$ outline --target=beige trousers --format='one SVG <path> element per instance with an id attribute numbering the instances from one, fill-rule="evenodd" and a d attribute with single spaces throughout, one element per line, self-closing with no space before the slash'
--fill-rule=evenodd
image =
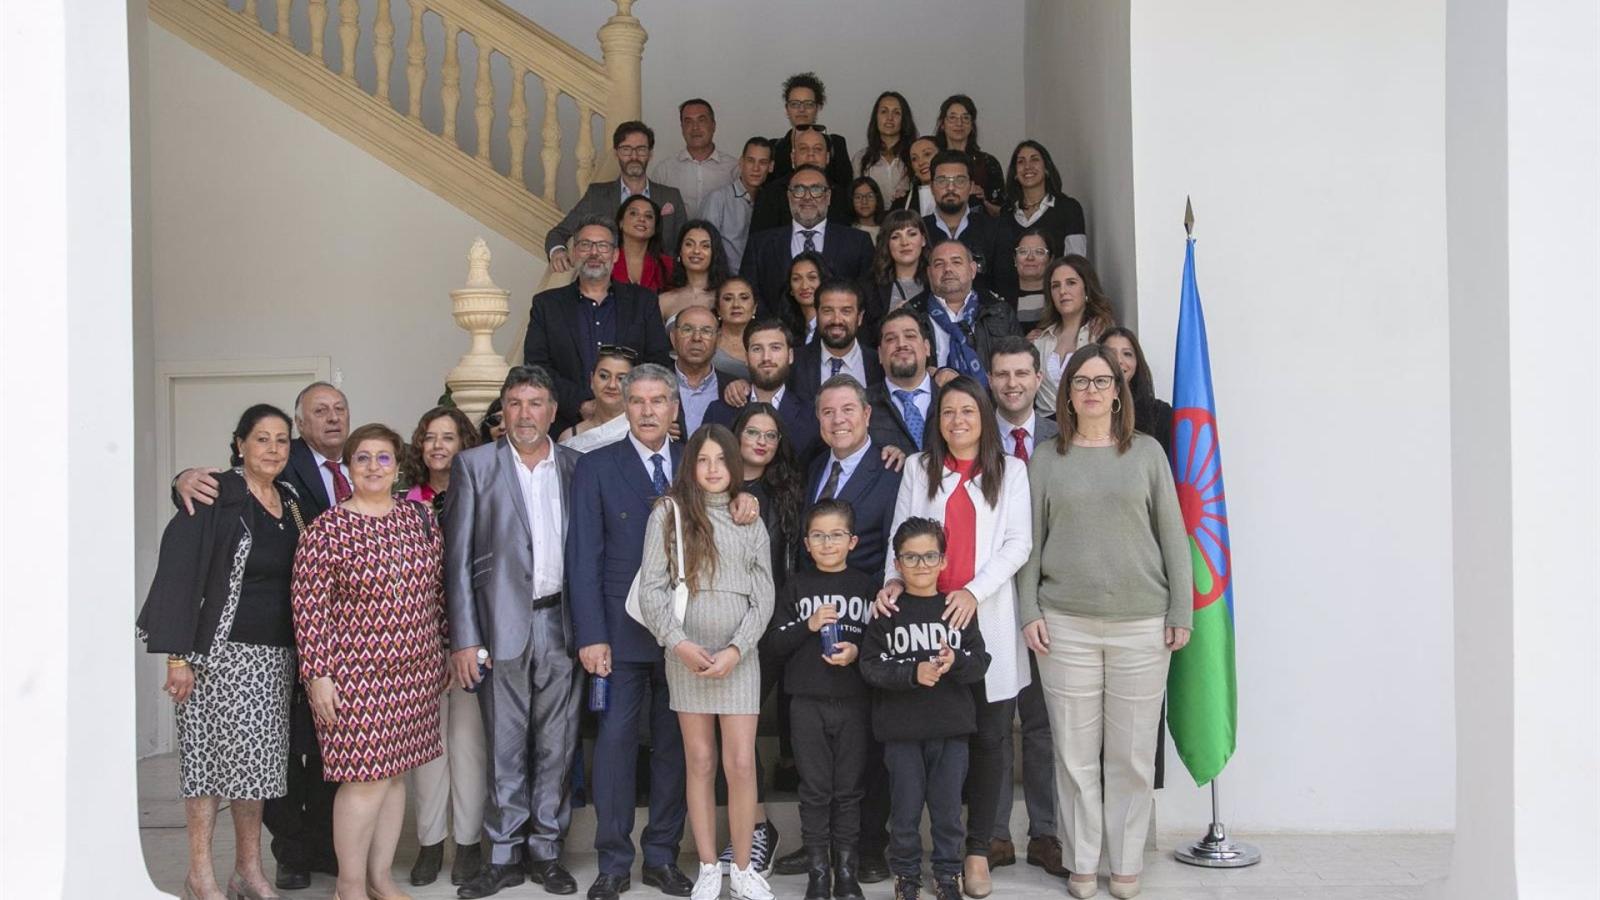
<path id="1" fill-rule="evenodd" d="M 481 841 L 483 816 L 487 793 L 485 757 L 486 743 L 477 696 L 453 686 L 440 700 L 440 726 L 444 754 L 409 772 L 415 797 L 418 841 L 423 846 L 439 843 L 452 831 L 458 844 L 477 844 Z"/>
<path id="2" fill-rule="evenodd" d="M 1170 658 L 1164 642 L 1163 617 L 1128 620 L 1097 619 L 1045 612 L 1044 618 L 1050 639 L 1049 654 L 1038 657 L 1041 684 L 1054 738 L 1056 786 L 1065 859 L 1072 872 L 1097 872 L 1103 844 L 1113 875 L 1139 875 L 1151 817 L 1157 729 Z"/>

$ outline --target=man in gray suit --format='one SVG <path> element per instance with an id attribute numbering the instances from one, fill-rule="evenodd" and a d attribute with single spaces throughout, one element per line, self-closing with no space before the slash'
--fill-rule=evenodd
<path id="1" fill-rule="evenodd" d="M 1049 453 L 1059 430 L 1055 422 L 1035 412 L 1034 402 L 1042 381 L 1041 357 L 1034 343 L 1015 335 L 995 338 L 986 363 L 1005 453 L 1027 460 L 1041 447 Z M 1038 676 L 1037 664 L 1029 655 L 1033 678 L 1017 697 L 1017 709 L 1021 720 L 1022 760 L 1026 803 L 1029 816 L 1027 862 L 1061 878 L 1067 875 L 1056 830 L 1053 742 Z M 1012 732 L 1008 727 L 1002 739 L 999 814 L 990 841 L 990 866 L 1015 864 L 1015 852 L 1009 827 L 1014 794 Z"/>
<path id="2" fill-rule="evenodd" d="M 619 206 L 630 196 L 642 194 L 652 199 L 661 210 L 657 227 L 662 246 L 670 257 L 676 254 L 678 237 L 686 220 L 684 201 L 676 188 L 648 179 L 646 173 L 655 142 L 654 132 L 641 121 L 628 121 L 616 127 L 613 136 L 613 149 L 618 161 L 620 176 L 618 180 L 592 183 L 576 206 L 547 234 L 546 249 L 551 268 L 558 273 L 569 271 L 574 266 L 566 244 L 585 218 L 597 216 L 607 221 L 615 221 Z"/>
<path id="3" fill-rule="evenodd" d="M 460 687 L 477 689 L 485 732 L 488 794 L 483 826 L 492 846 L 483 867 L 457 891 L 460 898 L 486 897 L 529 878 L 552 894 L 574 894 L 577 884 L 558 859 L 571 814 L 567 780 L 577 742 L 579 692 L 570 617 L 564 591 L 564 546 L 571 476 L 579 454 L 551 442 L 547 433 L 556 413 L 556 394 L 550 375 L 538 367 L 516 367 L 507 376 L 500 395 L 507 432 L 500 440 L 456 455 L 444 506 L 445 572 L 453 672 Z M 480 672 L 479 649 L 487 650 L 486 670 Z"/>

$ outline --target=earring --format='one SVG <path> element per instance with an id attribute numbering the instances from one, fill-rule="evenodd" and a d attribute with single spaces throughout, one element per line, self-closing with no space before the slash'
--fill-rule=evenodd
<path id="1" fill-rule="evenodd" d="M 1118 414 L 1121 410 L 1120 398 L 1113 397 L 1113 401 L 1112 410 L 1113 414 Z"/>

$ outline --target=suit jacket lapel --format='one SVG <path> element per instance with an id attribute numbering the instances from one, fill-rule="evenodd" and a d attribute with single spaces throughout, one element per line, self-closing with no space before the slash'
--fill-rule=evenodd
<path id="1" fill-rule="evenodd" d="M 875 443 L 869 443 L 866 453 L 837 494 L 837 499 L 854 504 L 871 486 L 883 469 L 881 450 Z"/>
<path id="2" fill-rule="evenodd" d="M 531 538 L 531 529 L 529 523 L 529 512 L 518 475 L 513 467 L 522 463 L 508 455 L 516 452 L 509 447 L 508 440 L 503 437 L 495 443 L 494 464 L 497 472 L 496 477 L 500 483 L 499 490 L 507 492 L 513 497 L 519 523 L 523 529 Z"/>
<path id="3" fill-rule="evenodd" d="M 324 510 L 332 506 L 321 476 L 321 470 L 317 467 L 313 453 L 303 439 L 298 439 L 292 450 L 291 461 L 297 473 L 311 494 L 311 498 L 318 506 L 318 511 Z"/>
<path id="4" fill-rule="evenodd" d="M 655 489 L 652 475 L 637 454 L 631 440 L 625 435 L 623 438 L 610 446 L 615 448 L 616 462 L 622 477 L 632 485 L 634 490 L 641 496 L 655 496 Z"/>

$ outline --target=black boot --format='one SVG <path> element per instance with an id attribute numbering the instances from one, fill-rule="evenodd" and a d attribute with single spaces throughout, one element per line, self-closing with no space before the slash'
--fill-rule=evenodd
<path id="1" fill-rule="evenodd" d="M 808 882 L 804 900 L 831 900 L 832 892 L 832 881 L 829 854 L 826 847 L 806 847 Z"/>
<path id="2" fill-rule="evenodd" d="M 436 880 L 440 871 L 443 859 L 444 841 L 420 847 L 417 858 L 409 874 L 410 884 L 414 886 L 423 886 L 431 884 Z"/>
<path id="3" fill-rule="evenodd" d="M 858 852 L 853 848 L 835 848 L 834 853 L 833 892 L 833 900 L 864 900 L 863 892 L 856 875 L 859 863 Z"/>
<path id="4" fill-rule="evenodd" d="M 806 848 L 802 847 L 777 859 L 773 870 L 775 874 L 784 876 L 801 874 L 807 871 L 808 859 Z"/>
<path id="5" fill-rule="evenodd" d="M 457 886 L 464 884 L 475 875 L 482 865 L 481 843 L 463 844 L 457 843 L 455 848 L 450 877 L 451 884 Z"/>

